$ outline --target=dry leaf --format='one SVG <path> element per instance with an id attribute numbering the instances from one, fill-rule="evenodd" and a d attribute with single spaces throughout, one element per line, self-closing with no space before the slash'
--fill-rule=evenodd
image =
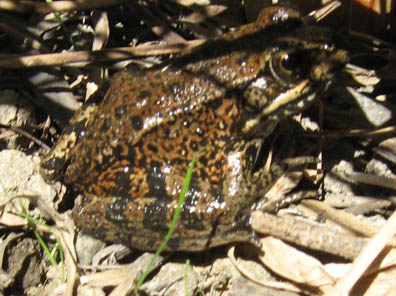
<path id="1" fill-rule="evenodd" d="M 259 257 L 262 262 L 274 272 L 292 281 L 320 288 L 323 286 L 335 284 L 335 280 L 332 276 L 328 274 L 325 268 L 320 261 L 300 251 L 278 239 L 271 237 L 267 237 L 259 241 L 262 243 L 262 249 L 265 254 Z"/>

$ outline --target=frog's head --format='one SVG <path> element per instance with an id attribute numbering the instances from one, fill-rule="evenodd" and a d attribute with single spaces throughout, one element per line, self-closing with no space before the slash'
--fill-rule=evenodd
<path id="1" fill-rule="evenodd" d="M 327 90 L 337 75 L 348 61 L 348 55 L 346 51 L 336 48 L 333 42 L 328 29 L 319 27 L 302 25 L 295 29 L 274 39 L 261 57 L 261 71 L 245 85 L 242 95 L 247 116 L 241 132 L 245 134 L 255 135 L 259 134 L 265 136 L 271 133 L 277 122 L 288 116 L 298 113 L 309 106 L 313 101 Z"/>

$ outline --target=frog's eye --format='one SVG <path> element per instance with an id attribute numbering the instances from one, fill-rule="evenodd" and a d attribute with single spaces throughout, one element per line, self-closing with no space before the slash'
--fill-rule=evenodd
<path id="1" fill-rule="evenodd" d="M 293 84 L 303 76 L 306 68 L 306 60 L 305 56 L 302 52 L 294 51 L 281 51 L 274 53 L 270 60 L 270 69 L 273 76 L 280 82 L 288 85 Z"/>

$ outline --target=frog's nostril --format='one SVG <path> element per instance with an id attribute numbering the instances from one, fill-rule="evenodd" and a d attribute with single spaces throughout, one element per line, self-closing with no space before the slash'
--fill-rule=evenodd
<path id="1" fill-rule="evenodd" d="M 332 78 L 333 80 L 334 75 L 332 72 L 332 65 L 328 63 L 323 63 L 313 67 L 311 71 L 311 75 L 310 75 L 312 80 L 318 82 L 323 82 L 330 81 Z"/>
<path id="2" fill-rule="evenodd" d="M 343 66 L 349 61 L 349 56 L 347 51 L 340 49 L 338 49 L 329 57 L 330 61 L 337 64 L 342 67 Z"/>

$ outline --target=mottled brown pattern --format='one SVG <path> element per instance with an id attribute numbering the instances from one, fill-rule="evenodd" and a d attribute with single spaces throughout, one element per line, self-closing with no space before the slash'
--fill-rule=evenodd
<path id="1" fill-rule="evenodd" d="M 235 241 L 249 240 L 251 233 L 249 223 L 251 206 L 263 196 L 278 173 L 269 174 L 259 167 L 253 171 L 260 148 L 279 120 L 305 108 L 312 102 L 316 94 L 323 91 L 346 61 L 346 53 L 325 45 L 330 41 L 325 30 L 315 30 L 315 37 L 310 37 L 296 12 L 288 8 L 278 7 L 265 10 L 258 21 L 220 39 L 212 41 L 187 55 L 173 60 L 169 63 L 147 70 L 126 70 L 117 74 L 105 97 L 99 105 L 89 102 L 83 108 L 91 112 L 78 111 L 71 122 L 71 127 L 80 126 L 78 130 L 68 129 L 42 163 L 43 174 L 47 176 L 66 168 L 65 181 L 85 196 L 82 204 L 76 206 L 73 213 L 77 225 L 83 230 L 105 240 L 124 243 L 140 249 L 153 250 L 158 247 L 170 226 L 189 163 L 196 153 L 197 160 L 179 223 L 167 249 L 195 251 Z"/>

